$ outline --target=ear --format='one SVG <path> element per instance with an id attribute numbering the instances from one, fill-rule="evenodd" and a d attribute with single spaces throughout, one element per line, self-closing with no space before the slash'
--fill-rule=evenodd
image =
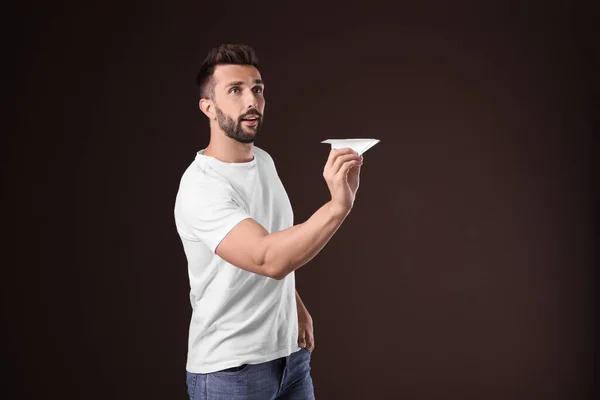
<path id="1" fill-rule="evenodd" d="M 215 113 L 213 104 L 212 100 L 203 98 L 199 100 L 199 109 L 211 120 L 216 118 L 216 113 Z"/>

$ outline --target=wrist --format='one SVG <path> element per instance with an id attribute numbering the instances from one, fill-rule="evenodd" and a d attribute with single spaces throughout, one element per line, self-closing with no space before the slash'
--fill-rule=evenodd
<path id="1" fill-rule="evenodd" d="M 300 311 L 299 309 L 298 314 L 298 320 L 299 324 L 303 324 L 312 325 L 312 318 L 308 312 Z"/>
<path id="2" fill-rule="evenodd" d="M 333 200 L 328 201 L 328 208 L 331 215 L 336 219 L 341 219 L 343 220 L 349 213 L 351 209 L 352 208 L 341 204 L 340 204 Z"/>

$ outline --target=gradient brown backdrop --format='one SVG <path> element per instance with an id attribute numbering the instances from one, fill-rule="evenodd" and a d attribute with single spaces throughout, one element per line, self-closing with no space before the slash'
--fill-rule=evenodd
<path id="1" fill-rule="evenodd" d="M 271 153 L 291 200 L 299 224 L 329 199 L 321 173 L 330 147 L 319 143 L 326 138 L 373 137 L 382 141 L 367 153 L 355 209 L 324 251 L 297 272 L 297 288 L 314 319 L 316 343 L 311 369 L 318 399 L 585 399 L 593 396 L 592 129 L 595 122 L 598 57 L 592 45 L 595 19 L 582 3 L 481 2 L 486 6 L 449 5 L 444 2 L 418 2 L 409 6 L 304 4 L 271 6 L 250 2 L 218 7 L 197 2 L 163 4 L 71 1 L 52 4 L 26 1 L 6 16 L 12 22 L 5 49 L 15 67 L 6 77 L 9 128 L 2 149 L 3 172 L 2 353 L 2 399 L 184 399 L 188 323 L 191 313 L 185 256 L 171 215 L 181 174 L 208 140 L 208 124 L 197 108 L 196 70 L 210 47 L 226 42 L 245 42 L 255 47 L 261 60 L 267 106 L 258 145 Z"/>

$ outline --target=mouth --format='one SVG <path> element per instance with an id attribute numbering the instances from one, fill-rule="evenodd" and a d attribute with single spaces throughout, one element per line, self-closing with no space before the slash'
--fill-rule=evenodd
<path id="1" fill-rule="evenodd" d="M 249 126 L 256 126 L 259 122 L 260 118 L 258 116 L 254 115 L 251 115 L 246 117 L 241 120 L 244 125 Z"/>

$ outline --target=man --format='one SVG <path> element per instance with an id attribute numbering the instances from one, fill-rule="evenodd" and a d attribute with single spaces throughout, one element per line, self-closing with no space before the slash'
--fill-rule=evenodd
<path id="1" fill-rule="evenodd" d="M 303 223 L 294 226 L 292 208 L 269 153 L 253 145 L 263 121 L 265 105 L 264 83 L 259 72 L 256 54 L 251 47 L 244 45 L 222 45 L 210 51 L 203 63 L 197 78 L 200 89 L 199 108 L 210 121 L 210 140 L 207 147 L 197 152 L 193 161 L 183 174 L 175 201 L 174 216 L 188 262 L 192 315 L 190 323 L 186 371 L 189 399 L 229 400 L 314 399 L 314 390 L 310 372 L 310 354 L 314 348 L 312 319 L 295 290 L 295 270 L 306 264 L 323 248 L 340 226 L 352 208 L 358 186 L 362 157 L 351 149 L 331 150 L 323 172 L 332 198 Z"/>

